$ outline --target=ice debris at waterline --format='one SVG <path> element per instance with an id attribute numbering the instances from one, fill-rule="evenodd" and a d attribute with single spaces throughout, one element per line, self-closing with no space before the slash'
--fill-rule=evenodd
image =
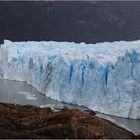
<path id="1" fill-rule="evenodd" d="M 0 74 L 1 78 L 20 81 L 25 81 L 47 96 L 51 98 L 59 101 L 63 101 L 69 103 L 77 104 L 85 106 L 93 110 L 112 115 L 124 117 L 129 118 L 140 119 L 140 40 L 136 41 L 128 42 L 123 41 L 110 43 L 108 42 L 94 44 L 90 44 L 80 43 L 80 44 L 64 42 L 45 41 L 37 42 L 30 41 L 26 42 L 13 42 L 5 40 L 0 49 Z"/>

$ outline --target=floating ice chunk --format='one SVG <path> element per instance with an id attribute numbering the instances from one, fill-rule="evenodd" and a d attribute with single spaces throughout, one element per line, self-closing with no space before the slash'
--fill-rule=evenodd
<path id="1" fill-rule="evenodd" d="M 35 94 L 31 94 L 30 92 L 22 91 L 16 93 L 20 94 L 25 95 L 25 98 L 29 100 L 37 100 L 37 97 L 36 99 Z"/>
<path id="2" fill-rule="evenodd" d="M 31 93 L 29 92 L 21 91 L 16 93 L 19 93 L 17 94 L 29 95 Z"/>
<path id="3" fill-rule="evenodd" d="M 31 95 L 27 95 L 26 98 L 29 100 L 37 100 L 37 98 Z"/>

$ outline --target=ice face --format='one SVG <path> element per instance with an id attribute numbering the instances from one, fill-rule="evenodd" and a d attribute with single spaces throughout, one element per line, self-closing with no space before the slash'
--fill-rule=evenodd
<path id="1" fill-rule="evenodd" d="M 88 44 L 82 43 L 78 44 L 73 42 L 72 43 L 64 42 L 55 42 L 51 41 L 47 42 L 43 41 L 39 42 L 13 42 L 5 40 L 0 49 L 0 77 L 7 79 L 20 81 L 24 81 L 33 86 L 39 91 L 49 97 L 56 100 L 85 106 L 95 111 L 112 115 L 136 119 L 140 119 L 140 40 L 136 41 L 128 42 L 123 41 L 110 43 L 108 42 L 93 44 Z"/>

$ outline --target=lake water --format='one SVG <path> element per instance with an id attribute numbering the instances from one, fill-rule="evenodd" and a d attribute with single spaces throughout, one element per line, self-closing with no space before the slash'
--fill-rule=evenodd
<path id="1" fill-rule="evenodd" d="M 35 105 L 40 107 L 41 106 L 61 106 L 59 107 L 64 106 L 70 108 L 76 108 L 82 110 L 87 110 L 87 108 L 81 107 L 79 106 L 62 103 L 60 103 L 49 98 L 45 96 L 40 93 L 34 88 L 32 86 L 28 85 L 24 82 L 20 82 L 7 80 L 0 79 L 0 102 L 3 103 L 10 103 L 21 104 L 23 105 L 28 104 Z M 106 117 L 112 120 L 113 120 L 119 124 L 120 124 L 134 132 L 140 134 L 140 120 L 126 119 L 112 116 L 100 114 L 100 117 L 106 118 Z"/>

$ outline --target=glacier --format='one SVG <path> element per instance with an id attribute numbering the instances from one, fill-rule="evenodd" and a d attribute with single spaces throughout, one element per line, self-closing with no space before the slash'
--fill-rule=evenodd
<path id="1" fill-rule="evenodd" d="M 21 42 L 13 42 L 8 40 L 4 40 L 4 44 L 1 44 L 0 51 L 0 78 L 8 79 L 11 80 L 24 81 L 36 88 L 38 91 L 55 100 L 63 102 L 81 105 L 87 107 L 92 110 L 111 115 L 128 118 L 140 119 L 140 40 L 136 41 L 120 41 L 99 43 L 95 44 L 91 44 L 68 42 L 43 41 L 37 42 L 33 41 Z"/>

